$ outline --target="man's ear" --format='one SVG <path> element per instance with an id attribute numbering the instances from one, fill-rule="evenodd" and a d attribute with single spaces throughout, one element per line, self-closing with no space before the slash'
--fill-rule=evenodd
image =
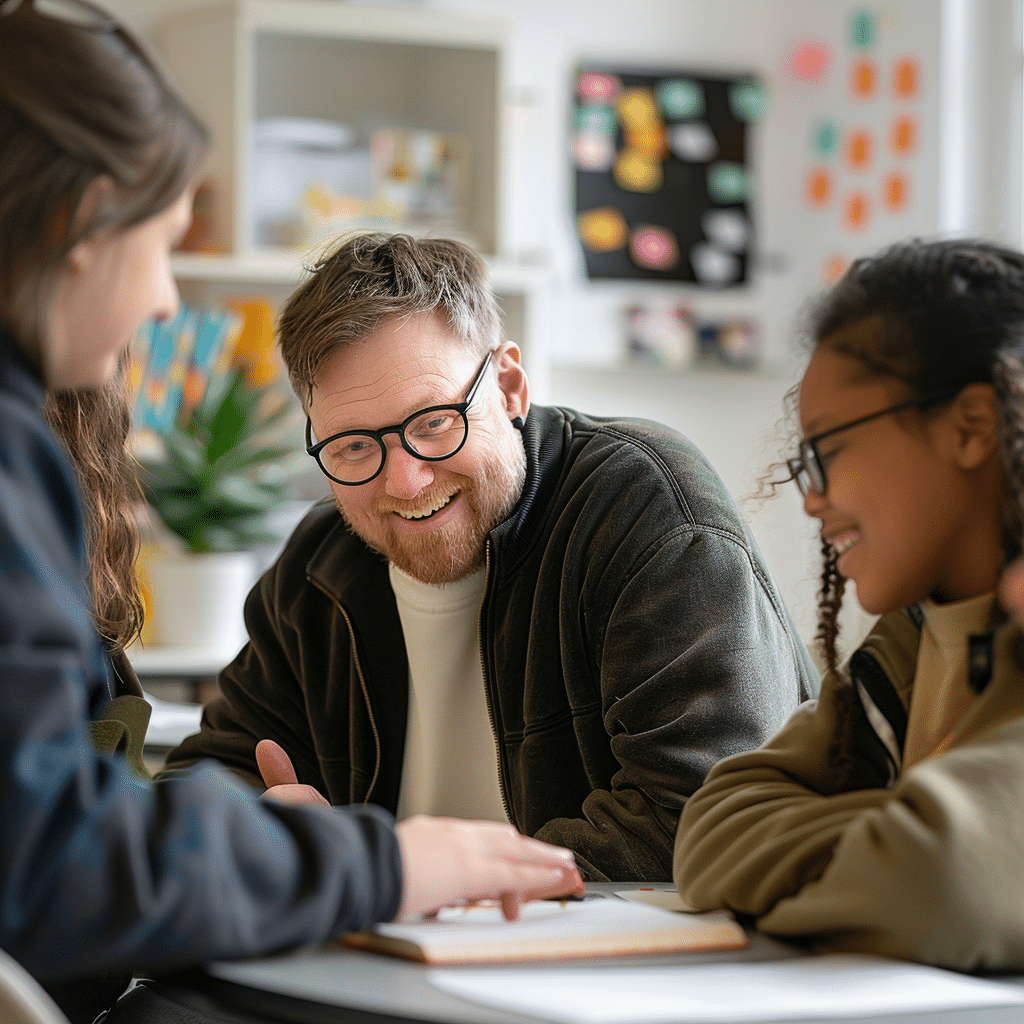
<path id="1" fill-rule="evenodd" d="M 977 469 L 998 451 L 999 435 L 999 417 L 993 385 L 982 382 L 977 382 L 966 386 L 955 398 L 949 411 L 954 457 L 958 465 L 965 470 Z"/>
<path id="2" fill-rule="evenodd" d="M 114 187 L 112 179 L 107 175 L 101 175 L 92 181 L 85 192 L 73 219 L 72 232 L 77 235 L 90 223 L 111 194 Z M 89 232 L 77 241 L 68 253 L 68 266 L 72 271 L 80 273 L 88 270 L 92 263 L 97 247 L 96 241 L 103 233 Z"/>
<path id="3" fill-rule="evenodd" d="M 498 349 L 494 358 L 497 368 L 497 380 L 502 393 L 505 411 L 510 421 L 518 419 L 525 422 L 529 409 L 529 382 L 524 369 L 521 364 L 521 354 L 518 345 L 507 340 Z"/>

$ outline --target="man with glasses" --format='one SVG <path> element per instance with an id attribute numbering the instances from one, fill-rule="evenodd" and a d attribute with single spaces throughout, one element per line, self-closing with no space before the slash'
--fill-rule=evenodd
<path id="1" fill-rule="evenodd" d="M 419 812 L 510 821 L 521 831 L 572 848 L 585 878 L 620 880 L 669 880 L 676 822 L 682 805 L 717 759 L 770 737 L 815 685 L 814 670 L 733 502 L 709 464 L 684 437 L 649 421 L 592 418 L 568 409 L 532 406 L 518 346 L 501 338 L 498 309 L 482 259 L 460 242 L 369 233 L 348 240 L 322 261 L 286 305 L 279 324 L 282 355 L 307 414 L 306 447 L 330 482 L 334 498 L 312 509 L 246 602 L 250 642 L 219 678 L 221 695 L 207 706 L 202 730 L 170 755 L 171 767 L 214 756 L 279 797 L 382 804 L 402 818 Z M 272 769 L 253 749 L 268 738 L 282 747 L 295 771 Z"/>

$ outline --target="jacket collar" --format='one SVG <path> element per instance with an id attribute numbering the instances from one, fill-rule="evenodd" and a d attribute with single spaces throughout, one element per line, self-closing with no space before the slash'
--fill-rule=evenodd
<path id="1" fill-rule="evenodd" d="M 11 332 L 0 324 L 0 381 L 6 389 L 15 393 L 40 409 L 45 401 L 45 388 L 37 372 L 32 368 L 23 354 Z"/>
<path id="2" fill-rule="evenodd" d="M 519 500 L 507 519 L 494 528 L 490 536 L 497 556 L 495 564 L 504 573 L 512 573 L 527 554 L 548 513 L 570 437 L 569 422 L 563 411 L 556 407 L 532 406 L 521 433 L 527 460 L 526 478 Z"/>

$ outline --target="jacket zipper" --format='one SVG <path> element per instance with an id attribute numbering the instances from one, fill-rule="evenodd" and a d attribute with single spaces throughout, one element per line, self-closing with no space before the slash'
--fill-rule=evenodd
<path id="1" fill-rule="evenodd" d="M 349 631 L 353 658 L 355 663 L 357 674 L 366 705 L 375 744 L 375 762 L 373 774 L 368 788 L 363 803 L 368 804 L 380 772 L 382 756 L 381 743 L 378 727 L 375 721 L 368 688 L 359 658 L 354 630 L 347 612 L 339 601 L 312 578 L 307 576 L 309 582 L 328 597 L 341 614 Z"/>
<path id="2" fill-rule="evenodd" d="M 510 823 L 517 827 L 510 810 L 510 805 L 506 794 L 505 775 L 503 768 L 503 745 L 497 731 L 496 719 L 491 698 L 490 680 L 488 675 L 486 659 L 484 655 L 484 608 L 487 602 L 491 562 L 491 540 L 488 538 L 485 544 L 485 570 L 484 593 L 478 614 L 478 652 L 480 658 L 486 706 L 495 744 L 499 790 L 505 814 Z"/>

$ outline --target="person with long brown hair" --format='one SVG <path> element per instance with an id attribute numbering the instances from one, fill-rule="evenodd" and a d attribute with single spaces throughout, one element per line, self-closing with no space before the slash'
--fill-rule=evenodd
<path id="1" fill-rule="evenodd" d="M 109 471 L 124 440 L 123 406 L 102 391 L 144 321 L 174 316 L 179 302 L 169 254 L 189 226 L 193 190 L 206 147 L 206 133 L 139 42 L 105 11 L 86 0 L 0 0 L 0 706 L 0 946 L 50 987 L 80 990 L 84 980 L 267 952 L 461 899 L 499 895 L 511 917 L 523 897 L 561 893 L 581 886 L 569 852 L 523 837 L 509 826 L 419 817 L 396 827 L 390 814 L 372 806 L 319 809 L 260 799 L 211 764 L 155 783 L 138 778 L 123 755 L 96 752 L 89 735 L 116 693 L 109 654 L 133 635 L 139 615 L 128 581 L 133 542 L 122 495 L 105 489 L 132 485 Z M 64 449 L 98 433 L 100 415 L 112 414 L 108 465 L 76 451 L 77 477 Z M 57 397 L 54 415 L 69 415 L 60 442 L 42 415 L 47 393 L 102 389 L 69 402 Z"/>

